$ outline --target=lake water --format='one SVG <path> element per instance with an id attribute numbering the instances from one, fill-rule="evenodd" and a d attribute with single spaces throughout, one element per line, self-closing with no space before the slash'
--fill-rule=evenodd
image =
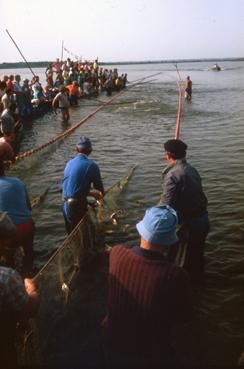
<path id="1" fill-rule="evenodd" d="M 196 293 L 194 318 L 192 322 L 179 338 L 181 354 L 187 362 L 220 365 L 235 365 L 244 347 L 244 173 L 243 166 L 244 138 L 244 62 L 221 62 L 222 72 L 214 72 L 210 70 L 211 64 L 206 62 L 178 63 L 178 69 L 183 82 L 189 74 L 193 82 L 193 94 L 191 103 L 184 103 L 181 121 L 180 138 L 188 144 L 188 161 L 197 168 L 201 175 L 204 189 L 209 201 L 209 210 L 211 229 L 206 244 L 206 285 Z M 91 157 L 99 164 L 106 189 L 123 176 L 132 165 L 138 165 L 126 188 L 121 194 L 118 206 L 124 210 L 124 215 L 108 240 L 109 244 L 125 242 L 131 245 L 140 241 L 135 228 L 136 222 L 143 216 L 145 209 L 157 203 L 161 193 L 161 171 L 166 164 L 163 149 L 163 142 L 174 137 L 178 103 L 178 89 L 175 81 L 178 77 L 175 67 L 170 64 L 146 64 L 144 65 L 122 65 L 118 67 L 120 73 L 128 73 L 128 80 L 133 81 L 160 72 L 157 76 L 151 77 L 129 90 L 89 120 L 71 135 L 61 142 L 17 164 L 11 171 L 26 183 L 31 197 L 35 197 L 48 187 L 51 187 L 44 203 L 33 212 L 37 228 L 35 244 L 37 266 L 43 265 L 52 251 L 66 238 L 61 210 L 62 202 L 60 191 L 60 186 L 65 163 L 74 156 L 76 141 L 81 134 L 90 137 L 94 149 Z M 22 152 L 46 142 L 68 128 L 61 120 L 61 116 L 50 113 L 37 120 L 25 131 L 20 150 Z M 70 125 L 75 124 L 100 104 L 100 100 L 106 100 L 106 96 L 101 96 L 97 99 L 81 100 L 78 108 L 71 108 L 71 116 Z M 17 73 L 24 77 L 30 77 L 28 70 L 12 70 L 7 73 Z M 44 69 L 38 69 L 34 72 L 44 79 Z"/>

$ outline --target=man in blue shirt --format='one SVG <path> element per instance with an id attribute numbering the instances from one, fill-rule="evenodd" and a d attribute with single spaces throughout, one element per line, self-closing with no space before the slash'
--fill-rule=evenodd
<path id="1" fill-rule="evenodd" d="M 25 277 L 31 272 L 33 265 L 34 252 L 33 247 L 35 227 L 33 219 L 32 220 L 31 206 L 26 186 L 21 180 L 15 177 L 7 176 L 5 174 L 5 165 L 2 158 L 0 156 L 0 211 L 6 212 L 16 227 L 16 236 L 13 242 L 13 252 L 17 247 L 21 247 L 23 252 L 23 260 L 22 273 Z M 9 260 L 9 266 L 14 267 L 13 253 Z"/>
<path id="2" fill-rule="evenodd" d="M 76 226 L 87 211 L 87 195 L 92 196 L 99 200 L 104 196 L 104 189 L 99 167 L 96 163 L 88 158 L 89 155 L 92 151 L 91 141 L 86 136 L 81 136 L 76 146 L 77 155 L 66 164 L 62 184 L 62 190 L 64 202 L 63 211 L 67 233 L 70 233 Z M 90 191 L 91 185 L 93 185 L 94 191 Z"/>

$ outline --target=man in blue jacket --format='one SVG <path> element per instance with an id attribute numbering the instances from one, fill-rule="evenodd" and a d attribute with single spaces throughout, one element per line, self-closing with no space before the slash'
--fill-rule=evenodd
<path id="1" fill-rule="evenodd" d="M 92 145 L 90 139 L 82 135 L 76 145 L 77 155 L 66 164 L 62 184 L 62 189 L 64 204 L 63 211 L 67 233 L 70 233 L 84 216 L 87 210 L 87 196 L 93 196 L 98 200 L 102 198 L 104 194 L 104 189 L 99 167 L 93 160 L 88 159 L 88 157 L 92 151 Z M 93 191 L 91 191 L 91 185 L 93 185 Z"/>

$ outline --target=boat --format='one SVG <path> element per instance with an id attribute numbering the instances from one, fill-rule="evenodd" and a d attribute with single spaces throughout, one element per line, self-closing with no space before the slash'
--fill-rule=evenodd
<path id="1" fill-rule="evenodd" d="M 211 70 L 216 71 L 221 71 L 221 68 L 217 63 L 213 65 L 211 69 Z"/>
<path id="2" fill-rule="evenodd" d="M 41 101 L 43 102 L 36 103 L 32 103 L 30 104 L 30 108 L 20 113 L 21 120 L 24 122 L 34 120 L 32 119 L 36 119 L 42 116 L 48 112 L 52 110 L 52 105 L 51 101 Z"/>

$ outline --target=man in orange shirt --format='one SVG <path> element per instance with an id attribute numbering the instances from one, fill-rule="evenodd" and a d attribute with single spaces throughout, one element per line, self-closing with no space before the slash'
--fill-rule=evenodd
<path id="1" fill-rule="evenodd" d="M 77 81 L 73 81 L 71 85 L 66 86 L 69 91 L 69 96 L 70 104 L 73 105 L 77 105 L 78 103 L 78 97 L 80 97 L 80 89 L 78 85 Z"/>

